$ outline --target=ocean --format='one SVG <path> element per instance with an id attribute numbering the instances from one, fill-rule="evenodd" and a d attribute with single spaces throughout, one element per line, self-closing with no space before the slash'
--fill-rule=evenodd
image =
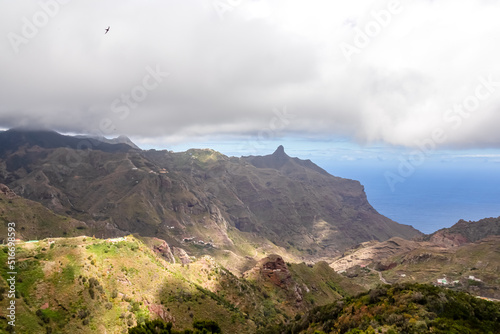
<path id="1" fill-rule="evenodd" d="M 476 221 L 483 218 L 500 216 L 500 163 L 469 164 L 465 165 L 448 163 L 436 164 L 420 167 L 410 176 L 406 178 L 404 182 L 397 183 L 392 190 L 383 173 L 396 170 L 387 166 L 357 164 L 353 163 L 341 165 L 323 165 L 322 167 L 333 175 L 360 181 L 365 188 L 369 202 L 378 212 L 399 223 L 411 225 L 422 232 L 428 234 L 442 228 L 450 227 L 460 219 Z"/>

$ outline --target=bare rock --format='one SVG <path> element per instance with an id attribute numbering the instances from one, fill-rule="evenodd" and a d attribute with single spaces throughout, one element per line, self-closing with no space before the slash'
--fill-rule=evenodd
<path id="1" fill-rule="evenodd" d="M 285 262 L 281 256 L 275 255 L 270 255 L 259 262 L 258 266 L 260 270 L 260 274 L 264 279 L 268 280 L 278 287 L 285 288 L 291 283 L 291 275 Z"/>
<path id="2" fill-rule="evenodd" d="M 13 199 L 17 197 L 18 197 L 10 188 L 3 184 L 0 184 L 0 193 L 7 197 L 7 199 Z"/>

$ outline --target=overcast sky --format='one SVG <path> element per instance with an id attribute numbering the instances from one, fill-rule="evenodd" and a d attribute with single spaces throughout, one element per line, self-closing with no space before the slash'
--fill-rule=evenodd
<path id="1" fill-rule="evenodd" d="M 142 146 L 178 147 L 196 142 L 273 142 L 286 140 L 323 145 L 340 140 L 363 147 L 383 146 L 430 147 L 452 149 L 493 149 L 495 154 L 500 146 L 500 20 L 500 3 L 488 0 L 353 1 L 245 0 L 154 0 L 146 1 L 58 0 L 18 1 L 0 0 L 0 128 L 39 126 L 69 133 L 92 133 L 111 137 L 122 134 L 132 137 Z"/>

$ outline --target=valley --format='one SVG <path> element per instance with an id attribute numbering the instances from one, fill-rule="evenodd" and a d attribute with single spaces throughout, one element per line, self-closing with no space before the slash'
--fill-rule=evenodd
<path id="1" fill-rule="evenodd" d="M 317 309 L 320 313 L 337 305 L 364 304 L 354 299 L 377 290 L 380 297 L 395 289 L 433 289 L 431 294 L 447 291 L 495 300 L 500 298 L 500 217 L 471 222 L 460 221 L 452 227 L 426 236 L 410 226 L 399 224 L 379 214 L 368 202 L 363 187 L 359 182 L 330 175 L 312 162 L 288 156 L 280 145 L 273 154 L 262 156 L 229 157 L 210 149 L 193 149 L 183 152 L 140 150 L 126 138 L 102 142 L 97 138 L 63 136 L 55 132 L 11 130 L 0 132 L 0 237 L 5 245 L 0 250 L 0 262 L 6 263 L 9 255 L 7 235 L 9 223 L 15 222 L 17 275 L 16 280 L 17 331 L 24 333 L 127 333 L 129 329 L 154 319 L 172 323 L 175 330 L 189 329 L 196 320 L 214 320 L 225 333 L 289 333 L 294 327 L 311 334 L 320 327 L 309 322 Z M 0 309 L 6 309 L 9 269 L 1 267 Z M 379 321 L 378 325 L 363 323 L 364 328 L 379 328 L 383 333 L 400 328 L 398 322 Z M 0 329 L 12 331 L 5 316 L 0 316 Z M 356 315 L 355 311 L 341 311 L 339 306 L 334 313 Z M 332 329 L 336 319 L 321 327 Z M 400 309 L 411 308 L 410 304 L 399 304 Z M 429 321 L 426 326 L 439 326 Z"/>

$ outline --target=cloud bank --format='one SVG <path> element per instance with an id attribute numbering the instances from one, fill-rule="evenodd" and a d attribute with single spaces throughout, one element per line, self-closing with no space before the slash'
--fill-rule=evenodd
<path id="1" fill-rule="evenodd" d="M 43 0 L 39 1 L 2 1 L 0 15 L 0 127 L 37 126 L 68 132 L 134 136 L 150 142 L 179 143 L 199 138 L 247 138 L 251 136 L 271 136 L 273 132 L 290 137 L 306 137 L 318 140 L 342 137 L 360 143 L 381 143 L 414 147 L 427 140 L 433 140 L 438 147 L 467 148 L 500 147 L 500 93 L 499 44 L 500 22 L 496 16 L 500 5 L 493 1 L 358 1 L 354 4 L 320 1 L 309 3 L 301 1 L 230 0 L 164 1 L 94 1 Z"/>

